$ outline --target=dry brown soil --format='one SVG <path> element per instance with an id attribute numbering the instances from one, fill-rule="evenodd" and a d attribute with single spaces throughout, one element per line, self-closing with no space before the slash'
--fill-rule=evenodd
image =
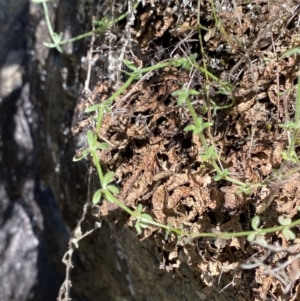
<path id="1" fill-rule="evenodd" d="M 300 205 L 299 172 L 287 173 L 297 167 L 283 160 L 282 152 L 288 148 L 289 138 L 287 133 L 280 125 L 294 118 L 299 56 L 279 57 L 284 51 L 300 45 L 300 6 L 294 0 L 218 1 L 200 1 L 200 22 L 202 29 L 198 31 L 197 22 L 198 1 L 161 0 L 157 1 L 147 0 L 138 5 L 133 24 L 121 21 L 107 32 L 96 37 L 95 46 L 101 52 L 92 72 L 92 82 L 94 86 L 91 97 L 84 97 L 79 105 L 81 112 L 90 105 L 106 100 L 127 77 L 123 74 L 119 74 L 108 59 L 122 57 L 122 48 L 129 37 L 133 41 L 126 46 L 126 58 L 135 62 L 137 67 L 147 67 L 166 60 L 197 54 L 196 62 L 216 77 L 216 81 L 197 70 L 187 71 L 181 68 L 169 67 L 147 74 L 141 81 L 135 82 L 114 101 L 111 113 L 105 115 L 99 135 L 111 144 L 110 150 L 98 153 L 104 169 L 114 171 L 116 175 L 116 183 L 120 189 L 119 199 L 134 210 L 140 202 L 147 213 L 159 222 L 179 227 L 191 232 L 238 232 L 251 229 L 251 220 L 255 215 L 260 214 L 263 227 L 268 228 L 278 225 L 278 215 L 294 219 L 300 218 L 297 209 Z M 161 267 L 171 272 L 178 281 L 183 277 L 176 268 L 183 262 L 188 263 L 202 287 L 224 289 L 224 300 L 230 297 L 234 300 L 299 300 L 299 259 L 295 258 L 300 248 L 300 231 L 295 227 L 296 240 L 288 241 L 278 232 L 265 236 L 268 248 L 249 243 L 245 237 L 231 239 L 224 242 L 203 239 L 181 240 L 171 234 L 166 240 L 164 230 L 150 227 L 144 230 L 139 239 L 152 238 L 160 253 Z M 252 190 L 251 195 L 237 194 L 237 186 L 225 181 L 214 181 L 215 172 L 211 165 L 201 159 L 203 148 L 198 137 L 183 129 L 193 121 L 187 107 L 179 106 L 172 93 L 184 85 L 200 92 L 192 100 L 196 112 L 206 121 L 212 122 L 213 126 L 205 132 L 208 144 L 217 147 L 222 167 L 230 169 L 232 177 L 249 183 L 264 183 L 263 187 Z M 124 218 L 118 218 L 119 211 L 104 202 L 100 209 L 102 215 L 109 215 L 114 223 L 124 222 Z M 76 132 L 93 126 L 92 115 L 88 115 L 74 130 Z M 220 80 L 228 82 L 233 87 L 230 95 L 220 95 Z M 252 269 L 241 269 L 240 264 L 254 262 L 261 262 Z M 115 3 L 115 13 L 126 11 L 126 7 Z M 132 228 L 132 223 L 129 217 L 125 222 Z M 103 16 L 98 12 L 98 20 Z M 213 15 L 218 17 L 218 25 Z M 285 249 L 294 244 L 293 249 Z"/>

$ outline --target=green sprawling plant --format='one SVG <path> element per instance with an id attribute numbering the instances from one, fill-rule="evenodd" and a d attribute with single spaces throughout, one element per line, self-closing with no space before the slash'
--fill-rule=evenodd
<path id="1" fill-rule="evenodd" d="M 46 23 L 52 42 L 53 43 L 44 42 L 44 45 L 49 48 L 56 48 L 59 52 L 63 52 L 61 46 L 68 43 L 72 43 L 79 40 L 92 36 L 94 34 L 104 32 L 120 21 L 126 18 L 127 12 L 114 19 L 110 21 L 108 18 L 104 18 L 99 21 L 94 21 L 95 30 L 91 31 L 70 39 L 63 40 L 63 33 L 56 33 L 53 29 L 50 21 L 48 8 L 47 3 L 54 0 L 31 0 L 33 3 L 42 4 L 44 12 Z M 139 4 L 136 3 L 133 7 L 134 10 Z"/>
<path id="2" fill-rule="evenodd" d="M 171 66 L 188 70 L 196 69 L 202 73 L 206 80 L 206 84 L 209 85 L 209 81 L 216 83 L 219 88 L 219 92 L 228 96 L 232 95 L 232 88 L 230 84 L 217 78 L 217 77 L 208 71 L 204 60 L 203 67 L 196 63 L 196 55 L 157 63 L 156 65 L 139 69 L 132 63 L 126 60 L 123 62 L 131 72 L 125 72 L 129 78 L 126 81 L 116 92 L 103 102 L 90 107 L 86 111 L 86 113 L 94 113 L 94 118 L 96 118 L 96 125 L 95 129 L 87 132 L 87 147 L 80 156 L 74 157 L 74 162 L 90 156 L 98 174 L 99 180 L 100 188 L 95 191 L 92 200 L 93 204 L 97 204 L 103 200 L 116 204 L 130 215 L 135 221 L 135 228 L 140 235 L 142 228 L 153 226 L 161 228 L 165 230 L 167 235 L 173 233 L 179 237 L 211 237 L 219 239 L 229 239 L 235 237 L 247 237 L 250 242 L 269 233 L 281 232 L 287 240 L 294 239 L 295 235 L 291 229 L 300 224 L 300 219 L 293 222 L 280 216 L 278 220 L 280 226 L 269 228 L 259 228 L 260 222 L 259 216 L 255 216 L 251 223 L 253 230 L 239 232 L 227 233 L 218 232 L 214 233 L 191 233 L 180 228 L 175 228 L 171 224 L 167 225 L 157 222 L 148 214 L 144 213 L 141 203 L 134 212 L 117 198 L 119 190 L 112 182 L 114 178 L 114 173 L 110 170 L 104 175 L 98 155 L 98 151 L 110 148 L 108 144 L 99 142 L 97 134 L 100 130 L 104 114 L 108 113 L 116 97 L 122 94 L 133 82 L 141 79 L 144 74 L 160 69 Z M 186 127 L 184 131 L 192 131 L 193 135 L 198 135 L 203 146 L 204 151 L 201 155 L 202 160 L 207 162 L 212 166 L 215 173 L 214 181 L 224 180 L 236 184 L 239 188 L 240 193 L 250 194 L 253 188 L 261 187 L 270 183 L 245 183 L 231 176 L 228 169 L 224 169 L 218 159 L 219 155 L 213 143 L 210 146 L 205 137 L 206 131 L 214 124 L 211 122 L 205 122 L 202 117 L 197 115 L 196 111 L 193 106 L 191 99 L 199 94 L 199 92 L 184 85 L 181 89 L 173 93 L 173 96 L 177 98 L 178 105 L 187 107 L 192 117 L 193 123 Z M 32 0 L 33 2 L 42 4 L 48 29 L 53 43 L 44 43 L 45 46 L 56 49 L 62 53 L 62 45 L 90 36 L 96 33 L 103 32 L 127 16 L 126 13 L 113 20 L 103 19 L 94 23 L 96 29 L 92 31 L 68 40 L 63 40 L 62 33 L 58 34 L 53 31 L 49 17 L 47 5 L 51 0 Z M 299 167 L 280 177 L 285 178 L 300 170 L 298 157 L 295 150 L 296 142 L 299 136 L 300 122 L 300 75 L 298 79 L 295 116 L 294 121 L 289 121 L 282 125 L 290 134 L 289 145 L 287 151 L 283 153 L 284 160 L 294 162 Z M 228 108 L 234 105 L 234 99 L 232 99 L 232 103 L 224 106 L 218 106 L 211 100 L 207 93 L 207 101 L 208 111 L 213 109 L 213 114 L 217 114 L 217 110 Z M 216 27 L 231 41 L 224 29 L 213 9 L 213 16 L 216 22 Z M 285 56 L 299 54 L 299 47 L 282 54 Z M 198 20 L 199 36 L 201 27 L 199 15 Z M 200 44 L 203 57 L 205 57 L 202 43 Z M 212 9 L 215 4 L 211 1 Z M 203 43 L 201 37 L 199 42 Z M 136 8 L 138 4 L 137 2 L 134 7 Z"/>
<path id="3" fill-rule="evenodd" d="M 128 77 L 127 81 L 112 96 L 102 103 L 93 106 L 87 109 L 86 112 L 95 112 L 97 120 L 96 131 L 87 133 L 88 146 L 80 159 L 90 154 L 91 155 L 98 174 L 101 188 L 94 193 L 93 199 L 93 203 L 97 204 L 102 198 L 107 201 L 114 203 L 128 213 L 136 221 L 135 226 L 138 233 L 141 233 L 141 229 L 150 226 L 155 226 L 166 230 L 167 235 L 173 233 L 181 237 L 212 237 L 220 239 L 229 239 L 235 237 L 247 237 L 249 241 L 253 241 L 257 237 L 261 237 L 266 234 L 281 231 L 286 239 L 294 239 L 295 235 L 290 229 L 300 224 L 300 220 L 293 221 L 280 217 L 278 221 L 280 225 L 276 227 L 261 229 L 259 228 L 260 220 L 259 216 L 254 217 L 251 224 L 253 229 L 248 231 L 228 233 L 190 233 L 182 229 L 156 222 L 150 215 L 143 213 L 143 209 L 141 203 L 134 212 L 120 201 L 116 196 L 119 193 L 117 187 L 109 184 L 114 179 L 114 174 L 110 172 L 103 176 L 96 150 L 110 147 L 105 143 L 98 143 L 96 133 L 101 128 L 101 124 L 104 113 L 108 111 L 115 98 L 121 94 L 129 85 L 135 81 L 140 79 L 145 73 L 170 66 L 181 68 L 188 70 L 195 68 L 206 74 L 211 78 L 217 80 L 214 76 L 198 65 L 195 61 L 195 54 L 189 57 L 162 62 L 150 67 L 140 69 L 136 68 L 133 64 L 125 60 L 124 63 L 132 71 L 127 73 Z M 214 146 L 208 144 L 205 138 L 205 130 L 214 125 L 210 122 L 205 122 L 201 116 L 198 116 L 192 104 L 191 97 L 199 95 L 197 91 L 184 86 L 172 94 L 177 98 L 178 105 L 187 107 L 192 117 L 193 123 L 186 127 L 184 131 L 192 131 L 194 135 L 198 135 L 203 146 L 204 150 L 201 156 L 202 160 L 210 163 L 215 171 L 215 181 L 224 180 L 238 185 L 240 193 L 250 194 L 252 189 L 268 184 L 266 183 L 255 183 L 257 184 L 245 183 L 230 176 L 229 170 L 222 167 L 218 160 L 218 153 Z M 286 155 L 286 159 L 296 162 L 295 142 L 298 132 L 300 119 L 300 79 L 298 85 L 295 120 L 287 125 L 282 125 L 292 132 L 292 138 Z M 230 84 L 218 80 L 222 93 L 225 89 L 229 96 L 230 92 Z M 299 168 L 291 172 L 295 173 Z"/>
<path id="4" fill-rule="evenodd" d="M 168 67 L 181 68 L 190 71 L 196 70 L 203 75 L 205 82 L 203 90 L 206 98 L 206 107 L 204 111 L 208 116 L 208 121 L 198 114 L 192 102 L 200 92 L 184 84 L 181 88 L 173 93 L 179 106 L 187 108 L 192 118 L 191 123 L 184 130 L 198 136 L 201 142 L 203 150 L 200 155 L 203 162 L 207 162 L 213 169 L 215 181 L 223 180 L 239 186 L 238 192 L 248 195 L 255 189 L 270 184 L 275 181 L 284 181 L 300 170 L 300 164 L 296 149 L 299 140 L 300 126 L 300 74 L 298 78 L 294 120 L 289 120 L 280 126 L 286 130 L 288 139 L 288 148 L 281 154 L 284 160 L 283 165 L 287 162 L 293 163 L 294 169 L 284 172 L 280 170 L 274 171 L 269 181 L 254 184 L 241 181 L 230 174 L 230 170 L 223 167 L 216 147 L 210 135 L 210 128 L 214 125 L 210 117 L 217 115 L 218 110 L 226 109 L 234 106 L 233 89 L 229 83 L 220 79 L 209 71 L 207 67 L 207 56 L 204 50 L 201 34 L 201 30 L 208 30 L 200 23 L 200 1 L 198 1 L 197 27 L 203 66 L 196 62 L 197 54 L 186 57 L 159 62 L 155 65 L 139 69 L 131 62 L 127 60 L 122 61 L 129 71 L 123 71 L 127 77 L 126 82 L 106 100 L 87 109 L 85 113 L 91 113 L 96 122 L 96 127 L 86 133 L 87 146 L 80 154 L 75 156 L 72 160 L 77 161 L 87 158 L 91 159 L 99 179 L 99 188 L 93 193 L 92 204 L 96 205 L 104 201 L 113 203 L 129 214 L 134 221 L 137 233 L 141 234 L 143 229 L 151 226 L 163 229 L 167 238 L 171 234 L 176 235 L 179 241 L 182 237 L 193 238 L 215 238 L 216 242 L 237 237 L 247 237 L 248 241 L 253 242 L 267 249 L 268 245 L 264 237 L 268 234 L 281 232 L 285 239 L 293 241 L 296 237 L 292 228 L 300 225 L 300 219 L 293 221 L 289 218 L 278 217 L 278 226 L 267 228 L 262 227 L 259 215 L 255 216 L 251 221 L 252 230 L 237 232 L 225 232 L 215 231 L 211 233 L 192 233 L 182 227 L 177 228 L 171 224 L 165 224 L 155 221 L 151 215 L 144 212 L 143 207 L 140 203 L 134 211 L 118 199 L 119 190 L 113 183 L 115 176 L 112 170 L 104 173 L 99 158 L 99 151 L 110 149 L 109 143 L 98 141 L 98 135 L 100 131 L 104 115 L 110 112 L 114 100 L 136 81 L 140 81 L 149 73 Z M 50 21 L 47 3 L 53 0 L 31 0 L 32 2 L 42 4 L 51 42 L 44 42 L 45 46 L 63 52 L 62 45 L 69 43 L 107 31 L 111 27 L 128 16 L 127 12 L 112 20 L 105 18 L 93 22 L 93 30 L 68 40 L 63 40 L 63 34 L 54 32 Z M 66 298 L 58 300 L 68 300 L 70 284 L 68 280 L 70 276 L 71 259 L 74 249 L 73 245 L 78 246 L 78 241 L 93 231 L 92 230 L 82 235 L 79 231 L 74 231 L 75 235 L 70 237 L 70 248 L 66 254 L 68 258 L 66 273 Z M 234 50 L 236 44 L 226 32 L 218 15 L 213 0 L 209 0 L 216 28 Z M 212 100 L 209 93 L 210 85 L 218 88 L 218 93 L 228 96 L 231 101 L 228 105 L 219 106 Z M 282 58 L 292 55 L 300 55 L 300 48 L 293 48 L 282 54 Z M 86 212 L 84 208 L 82 217 L 76 228 L 80 229 L 80 223 L 84 220 Z M 139 1 L 132 8 L 137 8 Z M 262 266 L 262 262 L 258 262 L 258 266 Z"/>

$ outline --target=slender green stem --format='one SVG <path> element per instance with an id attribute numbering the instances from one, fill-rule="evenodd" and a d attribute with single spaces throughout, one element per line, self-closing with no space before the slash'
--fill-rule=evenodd
<path id="1" fill-rule="evenodd" d="M 45 17 L 48 30 L 50 35 L 53 42 L 56 46 L 60 46 L 65 44 L 67 43 L 71 43 L 76 41 L 93 35 L 93 34 L 106 31 L 107 29 L 111 27 L 115 24 L 122 20 L 127 16 L 129 12 L 127 12 L 112 20 L 105 22 L 97 21 L 94 23 L 98 25 L 101 26 L 94 31 L 91 31 L 80 35 L 76 37 L 66 40 L 57 42 L 54 37 L 55 33 L 54 32 L 50 21 L 48 8 L 46 2 L 50 2 L 46 0 L 41 2 L 42 3 Z M 139 2 L 137 2 L 133 5 L 133 9 L 136 9 L 139 4 Z"/>
<path id="2" fill-rule="evenodd" d="M 144 220 L 143 222 L 172 232 L 178 235 L 196 238 L 202 237 L 205 238 L 220 238 L 229 239 L 235 237 L 246 237 L 251 234 L 264 235 L 270 233 L 274 233 L 280 231 L 282 231 L 287 228 L 290 229 L 300 224 L 300 219 L 299 219 L 288 225 L 284 225 L 263 229 L 253 230 L 238 232 L 228 233 L 230 232 L 221 233 L 223 232 L 217 233 L 192 233 L 194 234 L 181 230 L 183 229 L 178 229 L 171 226 L 160 223 L 153 220 Z M 130 210 L 127 206 L 117 199 L 118 198 L 112 197 L 115 204 L 125 211 L 130 215 L 138 219 L 141 215 L 137 215 L 134 211 Z"/>
<path id="3" fill-rule="evenodd" d="M 223 37 L 225 37 L 225 38 L 232 49 L 236 48 L 235 47 L 234 44 L 232 40 L 227 33 L 222 25 L 222 24 L 216 13 L 215 5 L 213 0 L 210 0 L 211 7 L 212 9 L 212 13 L 215 20 L 216 26 L 219 30 Z"/>
<path id="4" fill-rule="evenodd" d="M 134 216 L 134 211 L 133 211 L 129 208 L 123 203 L 116 198 L 117 197 L 112 196 L 113 202 L 122 209 L 129 214 L 129 215 Z"/>
<path id="5" fill-rule="evenodd" d="M 130 77 L 114 94 L 102 103 L 94 105 L 90 107 L 85 111 L 86 113 L 95 111 L 100 108 L 104 106 L 104 103 L 108 106 L 112 104 L 112 103 L 115 99 L 117 97 L 127 89 L 131 84 L 134 80 L 134 77 Z M 99 131 L 98 124 L 99 126 L 99 121 L 97 124 L 97 128 Z"/>
<path id="6" fill-rule="evenodd" d="M 53 42 L 55 42 L 55 40 L 53 38 L 54 33 L 52 27 L 49 17 L 49 13 L 48 8 L 45 0 L 44 2 L 42 2 L 44 12 L 47 26 L 49 33 Z"/>
<path id="7" fill-rule="evenodd" d="M 99 160 L 96 150 L 92 150 L 91 152 L 94 164 L 95 164 L 101 185 L 102 187 L 103 179 L 103 174 Z"/>
<path id="8" fill-rule="evenodd" d="M 134 80 L 134 77 L 130 77 L 124 84 L 124 85 L 119 88 L 112 96 L 107 99 L 107 103 L 111 104 L 115 99 L 117 97 L 123 93 L 123 91 L 125 91 L 131 84 Z"/>
<path id="9" fill-rule="evenodd" d="M 290 229 L 300 224 L 300 219 L 298 219 L 287 226 L 287 225 L 278 226 L 264 229 L 253 230 L 238 232 L 228 233 L 230 232 L 221 233 L 223 232 L 217 233 L 200 233 L 202 232 L 192 234 L 188 232 L 159 223 L 158 223 L 154 221 L 147 221 L 147 223 L 167 230 L 179 235 L 184 236 L 188 236 L 196 238 L 197 237 L 216 238 L 221 237 L 219 238 L 229 239 L 235 237 L 246 237 L 251 234 L 262 235 L 264 235 L 270 233 L 274 233 L 280 231 L 281 231 L 287 228 Z"/>
<path id="10" fill-rule="evenodd" d="M 191 103 L 190 99 L 188 98 L 187 97 L 186 102 L 187 106 L 192 116 L 194 122 L 196 123 L 198 118 L 198 117 L 194 108 L 192 104 Z"/>
<path id="11" fill-rule="evenodd" d="M 77 36 L 73 38 L 66 40 L 64 40 L 58 43 L 58 45 L 63 45 L 65 44 L 74 42 L 78 40 L 83 39 L 87 37 L 91 36 L 95 33 L 99 32 L 100 30 L 96 29 L 95 31 L 91 31 Z"/>

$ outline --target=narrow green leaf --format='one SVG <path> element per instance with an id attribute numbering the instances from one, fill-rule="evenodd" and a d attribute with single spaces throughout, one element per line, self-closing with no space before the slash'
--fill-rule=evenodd
<path id="1" fill-rule="evenodd" d="M 49 48 L 55 48 L 56 46 L 57 45 L 53 43 L 43 42 L 43 45 Z"/>
<path id="2" fill-rule="evenodd" d="M 150 222 L 153 221 L 152 215 L 151 217 L 149 214 L 143 213 L 141 216 L 140 222 L 140 226 L 144 228 L 150 227 L 149 226 L 149 220 Z"/>
<path id="3" fill-rule="evenodd" d="M 105 113 L 107 113 L 111 111 L 111 107 L 110 107 L 112 103 L 112 100 L 108 99 L 107 99 L 101 103 L 100 106 L 103 107 Z"/>
<path id="4" fill-rule="evenodd" d="M 300 54 L 300 48 L 292 48 L 292 49 L 285 51 L 281 56 L 281 58 L 285 58 L 292 55 L 296 54 Z"/>
<path id="5" fill-rule="evenodd" d="M 278 222 L 283 226 L 287 226 L 291 224 L 291 219 L 289 218 L 284 218 L 283 216 L 279 216 L 278 218 Z"/>
<path id="6" fill-rule="evenodd" d="M 203 131 L 207 128 L 212 126 L 214 124 L 210 122 L 205 122 L 207 123 L 203 123 L 201 129 Z"/>
<path id="7" fill-rule="evenodd" d="M 102 186 L 103 184 L 103 188 L 107 186 L 107 184 L 109 184 L 114 178 L 114 173 L 110 171 L 108 172 L 104 175 Z"/>
<path id="8" fill-rule="evenodd" d="M 97 142 L 95 146 L 95 149 L 101 149 L 106 150 L 110 148 L 109 144 L 105 142 Z"/>
<path id="9" fill-rule="evenodd" d="M 123 62 L 126 66 L 127 67 L 132 70 L 135 71 L 137 71 L 137 68 L 134 63 L 126 59 L 123 59 Z"/>
<path id="10" fill-rule="evenodd" d="M 109 190 L 107 190 L 103 191 L 103 192 L 105 196 L 106 200 L 112 203 L 114 203 L 115 199 L 114 197 Z"/>
<path id="11" fill-rule="evenodd" d="M 137 217 L 139 217 L 142 213 L 143 208 L 142 204 L 139 204 L 135 212 Z"/>
<path id="12" fill-rule="evenodd" d="M 190 90 L 186 90 L 188 91 L 188 95 L 199 95 L 199 92 L 198 91 L 193 89 L 188 89 Z"/>
<path id="13" fill-rule="evenodd" d="M 248 196 L 252 193 L 252 191 L 250 187 L 246 188 L 245 188 L 243 192 L 245 194 Z"/>
<path id="14" fill-rule="evenodd" d="M 202 160 L 204 161 L 208 161 L 213 160 L 217 158 L 217 154 L 213 146 L 209 146 L 207 150 L 207 151 L 202 154 L 201 155 Z"/>
<path id="15" fill-rule="evenodd" d="M 298 158 L 296 153 L 295 150 L 292 150 L 290 153 L 284 152 L 281 153 L 283 160 L 292 162 L 296 164 L 298 164 Z"/>
<path id="16" fill-rule="evenodd" d="M 185 131 L 193 131 L 193 133 L 196 129 L 196 126 L 194 125 L 189 125 L 185 127 L 184 130 Z"/>
<path id="17" fill-rule="evenodd" d="M 88 131 L 87 134 L 87 138 L 88 144 L 90 149 L 94 149 L 95 147 L 96 142 L 97 138 L 93 132 L 92 131 Z"/>
<path id="18" fill-rule="evenodd" d="M 100 106 L 100 104 L 95 104 L 97 105 L 94 105 L 90 107 L 85 110 L 85 113 L 89 113 L 94 112 L 98 110 Z"/>
<path id="19" fill-rule="evenodd" d="M 41 3 L 46 2 L 44 3 L 48 2 L 52 2 L 54 0 L 30 0 L 34 3 Z"/>
<path id="20" fill-rule="evenodd" d="M 283 235 L 286 240 L 294 240 L 296 237 L 295 233 L 290 230 L 291 229 L 285 228 L 282 232 Z"/>
<path id="21" fill-rule="evenodd" d="M 222 175 L 216 175 L 215 177 L 214 175 L 214 180 L 217 182 L 223 179 L 224 179 Z"/>
<path id="22" fill-rule="evenodd" d="M 251 223 L 251 225 L 254 230 L 258 230 L 258 227 L 260 223 L 260 217 L 258 216 L 254 216 L 256 217 L 252 218 Z"/>
<path id="23" fill-rule="evenodd" d="M 78 155 L 76 154 L 73 158 L 73 162 L 76 162 L 81 160 L 86 157 L 89 153 L 89 152 L 88 150 L 84 150 L 81 154 L 82 155 Z"/>
<path id="24" fill-rule="evenodd" d="M 172 93 L 173 96 L 176 97 L 177 97 L 177 101 L 178 105 L 183 105 L 188 97 L 188 93 L 187 93 L 186 89 L 180 89 L 182 90 L 178 90 Z"/>
<path id="25" fill-rule="evenodd" d="M 141 234 L 142 231 L 138 220 L 135 225 L 136 230 L 138 234 Z"/>
<path id="26" fill-rule="evenodd" d="M 215 177 L 214 175 L 214 181 L 218 181 L 222 180 L 222 177 L 220 175 L 216 175 Z"/>
<path id="27" fill-rule="evenodd" d="M 256 234 L 257 233 L 252 233 L 247 236 L 247 240 L 250 242 L 255 240 Z"/>
<path id="28" fill-rule="evenodd" d="M 227 82 L 221 82 L 221 86 L 219 90 L 219 94 L 223 95 L 230 96 L 233 90 L 232 86 Z M 227 107 L 226 105 L 225 107 Z"/>
<path id="29" fill-rule="evenodd" d="M 297 128 L 296 124 L 294 124 L 296 123 L 292 121 L 288 121 L 283 124 L 279 124 L 279 126 L 285 129 L 289 130 L 293 130 Z"/>
<path id="30" fill-rule="evenodd" d="M 102 194 L 102 190 L 100 189 L 98 189 L 94 194 L 93 196 L 92 203 L 95 205 L 100 202 Z"/>
<path id="31" fill-rule="evenodd" d="M 119 193 L 119 190 L 116 186 L 112 185 L 108 185 L 106 188 L 113 194 L 115 195 Z"/>
<path id="32" fill-rule="evenodd" d="M 62 39 L 62 33 L 58 34 L 55 32 L 54 31 L 52 37 L 55 44 L 57 45 L 57 43 L 59 43 Z"/>
<path id="33" fill-rule="evenodd" d="M 182 90 L 179 89 L 179 90 L 174 91 L 172 94 L 172 96 L 178 97 L 178 96 L 182 95 Z"/>
<path id="34" fill-rule="evenodd" d="M 168 229 L 166 231 L 165 236 L 165 240 L 167 240 L 172 230 L 172 224 L 168 224 Z"/>

